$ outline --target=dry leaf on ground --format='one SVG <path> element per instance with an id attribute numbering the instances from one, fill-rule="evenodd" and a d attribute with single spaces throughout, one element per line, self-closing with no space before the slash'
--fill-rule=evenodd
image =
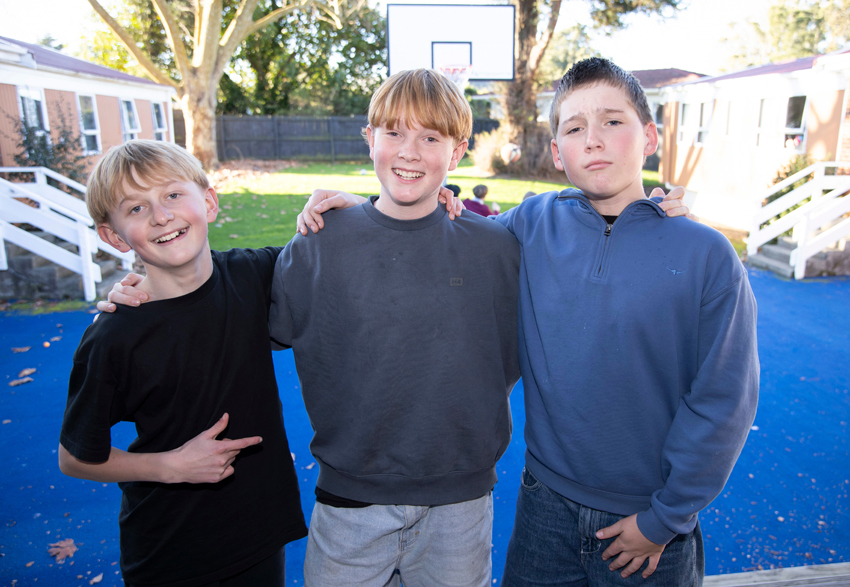
<path id="1" fill-rule="evenodd" d="M 91 585 L 102 582 L 103 577 L 103 573 L 101 573 L 96 576 L 92 578 L 89 582 L 90 586 Z"/>
<path id="2" fill-rule="evenodd" d="M 62 339 L 62 337 L 60 336 L 53 336 L 55 337 L 51 337 L 50 340 L 52 342 L 56 342 Z"/>
<path id="3" fill-rule="evenodd" d="M 31 349 L 30 345 L 25 347 L 12 347 L 11 349 L 13 353 L 19 353 L 26 352 Z"/>
<path id="4" fill-rule="evenodd" d="M 16 386 L 24 384 L 33 381 L 33 378 L 29 377 L 25 377 L 23 378 L 14 380 L 9 382 L 9 386 Z"/>
<path id="5" fill-rule="evenodd" d="M 36 368 L 26 368 L 19 372 L 18 377 L 25 377 L 32 374 L 36 372 Z"/>
<path id="6" fill-rule="evenodd" d="M 56 543 L 49 544 L 50 548 L 48 549 L 48 553 L 55 558 L 58 563 L 63 564 L 65 558 L 72 557 L 74 553 L 79 549 L 75 544 L 73 539 L 69 538 L 68 539 L 62 540 Z"/>

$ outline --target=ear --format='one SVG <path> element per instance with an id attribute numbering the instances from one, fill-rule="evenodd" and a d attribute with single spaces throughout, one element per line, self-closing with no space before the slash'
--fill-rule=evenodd
<path id="1" fill-rule="evenodd" d="M 551 139 L 551 148 L 553 159 L 554 164 L 557 170 L 561 171 L 565 171 L 564 165 L 560 158 L 559 148 L 555 139 Z"/>
<path id="2" fill-rule="evenodd" d="M 468 140 L 464 139 L 453 149 L 452 156 L 448 169 L 449 172 L 456 169 L 459 162 L 462 158 L 468 146 Z"/>
<path id="3" fill-rule="evenodd" d="M 644 130 L 646 142 L 644 152 L 644 156 L 648 156 L 654 154 L 658 145 L 658 136 L 657 127 L 654 122 L 650 122 L 645 125 Z"/>
<path id="4" fill-rule="evenodd" d="M 369 145 L 369 149 L 370 159 L 374 160 L 374 138 L 373 129 L 370 124 L 367 124 L 366 131 L 367 141 Z"/>
<path id="5" fill-rule="evenodd" d="M 211 186 L 206 191 L 204 195 L 206 208 L 207 208 L 207 222 L 209 223 L 214 222 L 219 211 L 219 204 L 217 195 L 215 191 Z"/>
<path id="6" fill-rule="evenodd" d="M 102 240 L 114 248 L 123 253 L 130 252 L 131 248 L 108 224 L 102 224 L 97 227 L 98 234 Z"/>

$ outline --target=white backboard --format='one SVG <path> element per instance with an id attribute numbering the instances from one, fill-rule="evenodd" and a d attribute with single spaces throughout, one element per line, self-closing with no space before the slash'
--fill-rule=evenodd
<path id="1" fill-rule="evenodd" d="M 387 10 L 388 75 L 406 70 L 420 68 L 436 68 L 447 65 L 472 65 L 470 80 L 488 81 L 495 80 L 510 81 L 514 79 L 514 42 L 515 8 L 512 4 L 500 5 L 397 4 L 388 4 Z"/>

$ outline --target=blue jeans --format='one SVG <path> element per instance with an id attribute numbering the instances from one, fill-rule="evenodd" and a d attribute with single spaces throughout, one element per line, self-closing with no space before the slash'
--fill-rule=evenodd
<path id="1" fill-rule="evenodd" d="M 666 547 L 660 558 L 656 571 L 646 579 L 641 576 L 642 569 L 626 578 L 620 577 L 621 570 L 614 571 L 608 570 L 612 560 L 602 561 L 602 554 L 614 539 L 598 540 L 595 536 L 596 532 L 626 517 L 585 507 L 554 492 L 537 479 L 530 471 L 524 468 L 518 498 L 515 522 L 508 548 L 502 587 L 578 587 L 619 586 L 662 587 L 701 587 L 704 573 L 704 556 L 702 538 L 699 525 L 689 534 L 676 536 Z"/>
<path id="2" fill-rule="evenodd" d="M 315 505 L 311 519 L 304 569 L 306 587 L 397 587 L 401 581 L 405 587 L 490 587 L 493 505 L 492 492 L 483 497 L 462 503 L 437 506 L 374 505 L 364 508 L 338 508 L 319 503 Z"/>

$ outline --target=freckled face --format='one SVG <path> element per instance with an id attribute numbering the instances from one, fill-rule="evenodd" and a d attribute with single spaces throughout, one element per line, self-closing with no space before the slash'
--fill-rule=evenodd
<path id="1" fill-rule="evenodd" d="M 655 152 L 657 145 L 657 130 L 654 123 L 643 124 L 623 89 L 602 83 L 573 90 L 561 103 L 559 127 L 556 138 L 551 141 L 552 154 L 556 168 L 565 172 L 570 182 L 583 191 L 597 209 L 606 214 L 617 214 L 631 202 L 645 197 L 643 190 L 641 171 L 645 157 Z"/>
<path id="2" fill-rule="evenodd" d="M 454 138 L 442 135 L 439 131 L 422 127 L 417 124 L 399 121 L 395 129 L 367 126 L 367 136 L 370 147 L 370 156 L 374 162 L 375 171 L 381 184 L 381 191 L 376 207 L 387 215 L 402 219 L 413 219 L 426 216 L 436 208 L 439 190 L 448 171 L 455 170 L 468 145 L 466 139 L 455 146 Z"/>

